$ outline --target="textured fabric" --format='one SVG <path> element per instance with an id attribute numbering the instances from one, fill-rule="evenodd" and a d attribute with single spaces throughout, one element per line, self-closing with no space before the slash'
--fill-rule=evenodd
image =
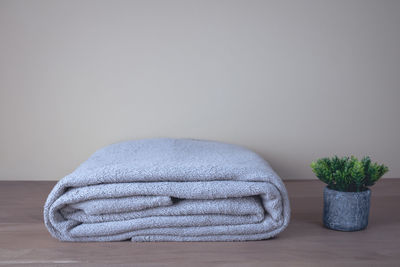
<path id="1" fill-rule="evenodd" d="M 287 192 L 281 180 L 266 162 L 255 153 L 239 146 L 217 142 L 187 139 L 146 139 L 113 144 L 97 151 L 72 173 L 59 181 L 49 195 L 44 207 L 44 219 L 46 227 L 53 236 L 64 241 L 116 241 L 121 240 L 144 241 L 234 241 L 255 240 L 271 238 L 285 229 L 289 222 L 290 210 Z"/>

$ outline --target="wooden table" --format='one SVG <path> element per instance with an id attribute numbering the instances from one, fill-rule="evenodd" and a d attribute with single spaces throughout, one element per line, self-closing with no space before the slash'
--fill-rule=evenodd
<path id="1" fill-rule="evenodd" d="M 372 202 L 369 227 L 365 231 L 346 233 L 326 229 L 321 225 L 322 209 L 322 192 L 324 185 L 317 180 L 297 181 L 286 181 L 292 205 L 292 219 L 288 228 L 276 238 L 270 240 L 250 242 L 162 243 L 141 243 L 123 242 L 101 243 L 74 243 L 60 242 L 50 236 L 43 223 L 42 207 L 47 196 L 55 182 L 45 181 L 0 181 L 0 265 L 21 266 L 268 266 L 400 266 L 400 179 L 382 179 L 372 189 Z"/>

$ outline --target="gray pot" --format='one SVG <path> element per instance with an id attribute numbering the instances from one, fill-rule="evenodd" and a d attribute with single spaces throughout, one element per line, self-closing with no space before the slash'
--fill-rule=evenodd
<path id="1" fill-rule="evenodd" d="M 370 205 L 370 200 L 371 192 L 368 188 L 366 191 L 358 192 L 343 192 L 329 189 L 328 187 L 325 187 L 324 192 L 324 205 L 323 222 L 326 227 L 334 230 L 347 231 L 356 231 L 361 230 L 367 227 Z"/>

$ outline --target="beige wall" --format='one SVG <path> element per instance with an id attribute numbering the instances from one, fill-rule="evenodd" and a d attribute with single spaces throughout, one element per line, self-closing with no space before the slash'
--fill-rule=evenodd
<path id="1" fill-rule="evenodd" d="M 317 1 L 160 1 L 0 1 L 0 179 L 59 179 L 71 171 L 99 147 L 122 140 L 152 137 L 186 137 L 219 140 L 243 145 L 260 153 L 284 179 L 314 178 L 308 166 L 312 159 L 329 155 L 371 155 L 374 160 L 386 163 L 392 169 L 385 177 L 400 177 L 400 1 Z"/>

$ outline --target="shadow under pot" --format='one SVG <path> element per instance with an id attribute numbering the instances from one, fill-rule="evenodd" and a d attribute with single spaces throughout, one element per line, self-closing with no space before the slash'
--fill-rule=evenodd
<path id="1" fill-rule="evenodd" d="M 323 222 L 326 227 L 334 230 L 345 231 L 356 231 L 365 229 L 367 227 L 370 207 L 370 200 L 371 192 L 369 189 L 359 192 L 345 192 L 333 190 L 325 186 L 324 193 L 324 203 Z"/>

